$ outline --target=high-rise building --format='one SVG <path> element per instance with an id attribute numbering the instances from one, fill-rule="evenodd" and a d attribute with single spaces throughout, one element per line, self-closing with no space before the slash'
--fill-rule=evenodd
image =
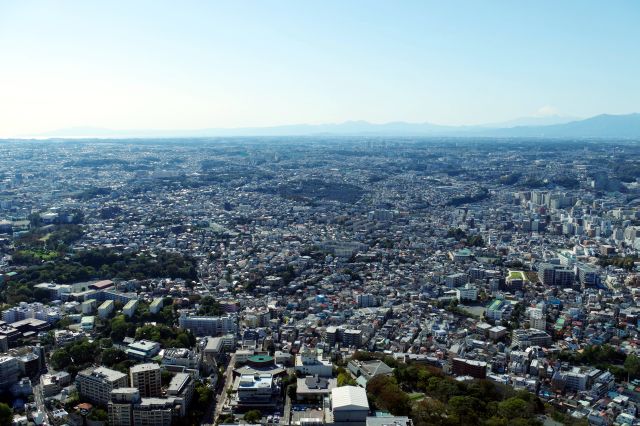
<path id="1" fill-rule="evenodd" d="M 108 416 L 109 424 L 115 426 L 133 426 L 133 411 L 132 413 L 133 404 L 140 402 L 140 395 L 137 388 L 129 387 L 123 387 L 111 391 L 111 399 L 108 404 Z"/>
<path id="2" fill-rule="evenodd" d="M 469 275 L 462 273 L 457 273 L 455 274 L 449 275 L 444 278 L 444 281 L 447 287 L 452 288 L 458 287 L 463 285 L 468 282 Z"/>
<path id="3" fill-rule="evenodd" d="M 184 416 L 191 403 L 192 398 L 195 391 L 195 382 L 192 376 L 187 373 L 176 373 L 170 382 L 167 391 L 167 398 L 174 398 L 174 401 L 179 402 L 180 408 L 180 415 Z"/>
<path id="4" fill-rule="evenodd" d="M 138 389 L 141 397 L 159 397 L 161 394 L 161 369 L 159 365 L 154 363 L 145 363 L 132 366 L 130 369 L 130 376 L 131 386 Z"/>
<path id="5" fill-rule="evenodd" d="M 575 274 L 572 270 L 560 265 L 544 263 L 538 266 L 538 276 L 540 281 L 545 285 L 552 285 L 566 287 L 572 286 L 575 279 Z"/>
<path id="6" fill-rule="evenodd" d="M 550 345 L 552 341 L 551 336 L 544 331 L 539 330 L 535 329 L 517 329 L 513 330 L 512 337 L 512 346 L 518 346 L 523 350 L 531 346 L 541 346 L 545 347 Z"/>
<path id="7" fill-rule="evenodd" d="M 530 328 L 545 331 L 546 329 L 546 320 L 544 312 L 541 308 L 529 308 L 528 312 L 530 323 Z"/>
<path id="8" fill-rule="evenodd" d="M 583 287 L 597 287 L 601 283 L 601 279 L 596 269 L 592 266 L 581 263 L 578 263 L 576 267 L 579 282 L 581 283 Z"/>
<path id="9" fill-rule="evenodd" d="M 163 307 L 163 305 L 164 299 L 160 297 L 156 298 L 155 298 L 149 306 L 149 311 L 154 314 L 158 314 Z"/>
<path id="10" fill-rule="evenodd" d="M 172 398 L 142 398 L 140 402 L 133 405 L 133 426 L 171 426 L 174 415 L 177 415 L 176 410 L 176 401 Z"/>
<path id="11" fill-rule="evenodd" d="M 456 289 L 456 296 L 459 301 L 476 301 L 478 296 L 478 290 L 476 286 L 472 284 L 468 283 L 463 287 Z"/>
<path id="12" fill-rule="evenodd" d="M 177 418 L 185 416 L 195 389 L 195 382 L 189 374 L 179 373 L 174 376 L 169 385 L 166 397 L 141 397 L 139 389 L 134 387 L 130 387 L 115 389 L 111 392 L 111 399 L 108 405 L 109 424 L 116 426 L 149 426 L 178 424 L 182 424 Z"/>
<path id="13" fill-rule="evenodd" d="M 134 314 L 137 308 L 139 302 L 135 299 L 133 299 L 128 302 L 127 302 L 122 311 L 124 315 L 128 317 L 132 317 Z"/>
<path id="14" fill-rule="evenodd" d="M 362 330 L 352 329 L 345 329 L 343 333 L 342 340 L 344 346 L 351 347 L 359 347 L 362 343 Z"/>
<path id="15" fill-rule="evenodd" d="M 326 328 L 326 333 L 325 340 L 329 345 L 333 345 L 337 343 L 337 342 L 341 342 L 343 346 L 348 347 L 355 346 L 353 347 L 358 347 L 362 345 L 363 334 L 363 330 L 353 329 L 346 329 L 342 327 L 337 327 L 331 326 Z"/>
<path id="16" fill-rule="evenodd" d="M 357 297 L 357 302 L 358 306 L 364 308 L 369 307 L 373 307 L 377 306 L 378 303 L 377 299 L 374 295 L 370 294 L 359 294 Z"/>
<path id="17" fill-rule="evenodd" d="M 336 344 L 337 340 L 337 327 L 333 326 L 329 326 L 326 330 L 326 335 L 325 340 L 328 344 L 332 346 Z"/>
<path id="18" fill-rule="evenodd" d="M 453 374 L 460 376 L 470 376 L 475 378 L 482 379 L 486 378 L 487 363 L 485 362 L 467 359 L 459 358 L 454 358 L 452 361 L 452 370 Z"/>
<path id="19" fill-rule="evenodd" d="M 0 359 L 0 389 L 6 390 L 13 384 L 17 382 L 20 375 L 20 366 L 17 358 L 10 356 L 2 356 Z"/>
<path id="20" fill-rule="evenodd" d="M 235 316 L 222 316 L 218 317 L 200 316 L 188 316 L 184 312 L 179 319 L 179 326 L 184 329 L 192 331 L 195 336 L 215 336 L 223 334 L 234 333 L 237 331 L 237 321 Z"/>
<path id="21" fill-rule="evenodd" d="M 79 372 L 76 378 L 76 383 L 80 396 L 96 404 L 105 405 L 109 402 L 111 391 L 114 389 L 128 386 L 128 378 L 126 374 L 104 367 L 92 367 Z"/>

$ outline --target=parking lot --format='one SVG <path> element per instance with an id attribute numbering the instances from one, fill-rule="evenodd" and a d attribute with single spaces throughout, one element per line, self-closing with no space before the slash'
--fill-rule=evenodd
<path id="1" fill-rule="evenodd" d="M 295 405 L 292 407 L 291 422 L 293 424 L 299 424 L 300 420 L 303 419 L 316 418 L 322 421 L 324 417 L 322 407 L 318 406 L 307 406 Z"/>

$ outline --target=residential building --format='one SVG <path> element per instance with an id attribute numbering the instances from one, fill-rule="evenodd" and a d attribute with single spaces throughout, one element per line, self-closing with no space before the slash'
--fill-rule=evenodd
<path id="1" fill-rule="evenodd" d="M 539 330 L 544 331 L 546 330 L 546 317 L 543 310 L 540 308 L 529 308 L 528 311 L 530 326 L 530 328 Z"/>
<path id="2" fill-rule="evenodd" d="M 139 303 L 137 299 L 132 299 L 125 304 L 122 311 L 124 315 L 128 317 L 132 317 L 134 315 L 137 308 L 138 304 Z"/>
<path id="3" fill-rule="evenodd" d="M 512 346 L 517 346 L 521 349 L 525 349 L 531 346 L 541 346 L 545 347 L 550 345 L 552 341 L 551 336 L 544 331 L 539 330 L 535 329 L 517 329 L 512 331 Z"/>
<path id="4" fill-rule="evenodd" d="M 378 305 L 378 302 L 377 297 L 371 294 L 359 294 L 356 298 L 357 303 L 359 307 L 374 307 Z"/>
<path id="5" fill-rule="evenodd" d="M 145 363 L 132 366 L 130 369 L 130 379 L 131 387 L 134 387 L 138 389 L 141 397 L 157 397 L 161 396 L 161 368 L 158 364 L 152 363 Z"/>
<path id="6" fill-rule="evenodd" d="M 160 311 L 163 307 L 163 302 L 164 302 L 163 298 L 159 297 L 155 298 L 149 306 L 149 310 L 152 314 L 156 314 L 160 312 Z"/>
<path id="7" fill-rule="evenodd" d="M 8 390 L 13 384 L 17 382 L 20 375 L 20 368 L 19 364 L 18 359 L 12 356 L 8 356 L 0 356 L 0 390 Z"/>
<path id="8" fill-rule="evenodd" d="M 102 303 L 98 308 L 98 314 L 100 318 L 104 319 L 108 317 L 113 311 L 115 306 L 114 301 L 110 300 L 107 300 Z"/>
<path id="9" fill-rule="evenodd" d="M 110 399 L 111 390 L 123 387 L 127 387 L 129 383 L 127 375 L 118 371 L 103 367 L 91 367 L 79 372 L 76 378 L 76 383 L 80 396 L 96 404 L 106 406 Z"/>
<path id="10" fill-rule="evenodd" d="M 544 285 L 565 287 L 569 287 L 573 285 L 575 278 L 575 274 L 573 270 L 568 268 L 563 265 L 558 265 L 546 263 L 538 265 L 538 275 L 539 279 Z"/>
<path id="11" fill-rule="evenodd" d="M 468 359 L 458 358 L 452 358 L 452 371 L 454 375 L 461 376 L 470 376 L 478 379 L 482 379 L 486 378 L 487 368 L 487 364 L 486 362 Z"/>
<path id="12" fill-rule="evenodd" d="M 111 391 L 110 398 L 108 405 L 108 416 L 109 424 L 113 426 L 134 426 L 133 419 L 133 404 L 137 403 L 141 400 L 138 388 L 128 387 L 121 387 Z"/>
<path id="13" fill-rule="evenodd" d="M 235 316 L 222 316 L 218 317 L 200 316 L 189 316 L 185 313 L 182 313 L 179 319 L 179 326 L 184 329 L 192 331 L 197 336 L 217 336 L 223 334 L 236 333 L 237 329 L 237 320 Z"/>
<path id="14" fill-rule="evenodd" d="M 459 302 L 470 301 L 476 301 L 478 296 L 478 290 L 476 286 L 472 284 L 468 283 L 461 287 L 456 289 L 456 296 Z"/>
<path id="15" fill-rule="evenodd" d="M 180 408 L 180 415 L 184 417 L 191 403 L 195 389 L 195 382 L 192 376 L 186 373 L 176 373 L 172 378 L 167 389 L 167 397 L 173 398 L 175 402 L 179 402 Z"/>

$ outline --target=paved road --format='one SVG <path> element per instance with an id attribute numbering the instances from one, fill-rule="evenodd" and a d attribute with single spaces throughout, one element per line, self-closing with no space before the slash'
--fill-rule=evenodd
<path id="1" fill-rule="evenodd" d="M 212 419 L 214 415 L 216 406 L 215 399 L 213 399 L 207 408 L 206 412 L 203 417 L 202 420 L 202 426 L 214 426 L 215 424 Z"/>
<path id="2" fill-rule="evenodd" d="M 282 424 L 285 425 L 290 425 L 291 409 L 291 401 L 288 395 L 288 391 L 285 391 L 285 402 L 284 407 L 283 420 Z"/>
<path id="3" fill-rule="evenodd" d="M 48 420 L 48 411 L 45 406 L 44 397 L 41 385 L 40 384 L 33 386 L 33 388 L 34 400 L 39 411 L 43 412 L 47 417 L 47 422 Z"/>
<path id="4" fill-rule="evenodd" d="M 233 370 L 234 370 L 236 361 L 235 354 L 233 354 L 228 365 L 224 375 L 222 379 L 222 384 L 220 387 L 220 392 L 217 396 L 217 403 L 215 408 L 214 423 L 218 421 L 225 403 L 227 399 L 227 390 L 233 386 Z"/>
<path id="5" fill-rule="evenodd" d="M 33 386 L 33 390 L 35 402 L 39 410 L 45 411 L 46 408 L 44 402 L 44 397 L 42 391 L 41 385 L 40 384 Z"/>

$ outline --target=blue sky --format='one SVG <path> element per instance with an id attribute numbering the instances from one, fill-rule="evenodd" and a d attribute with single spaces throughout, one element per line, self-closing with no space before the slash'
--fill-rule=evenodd
<path id="1" fill-rule="evenodd" d="M 76 126 L 92 126 L 116 129 L 186 129 L 339 122 L 348 120 L 432 122 L 440 124 L 475 124 L 504 121 L 518 117 L 551 114 L 586 117 L 602 113 L 640 112 L 640 2 L 634 0 L 609 2 L 597 1 L 315 1 L 60 1 L 0 0 L 0 137 L 32 134 Z"/>

